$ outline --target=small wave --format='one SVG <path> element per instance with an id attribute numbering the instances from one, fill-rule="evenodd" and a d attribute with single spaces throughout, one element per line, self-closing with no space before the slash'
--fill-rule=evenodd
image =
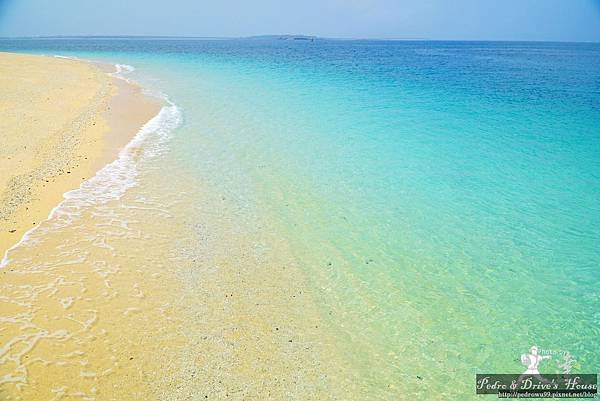
<path id="1" fill-rule="evenodd" d="M 58 58 L 74 60 L 78 60 L 78 58 L 73 56 L 54 55 L 53 56 L 53 57 Z"/>
<path id="2" fill-rule="evenodd" d="M 128 82 L 133 82 L 125 76 L 137 70 L 133 66 L 126 64 L 114 64 L 115 71 L 107 75 L 124 80 Z M 92 60 L 78 57 L 74 56 L 69 56 L 54 54 L 53 57 L 57 58 L 73 60 L 82 61 L 92 63 L 96 63 L 97 61 Z"/>
<path id="3" fill-rule="evenodd" d="M 115 64 L 116 70 L 116 74 L 125 73 L 130 73 L 134 71 L 135 71 L 135 67 L 125 64 Z"/>
<path id="4" fill-rule="evenodd" d="M 72 222 L 73 218 L 79 215 L 82 208 L 99 205 L 121 198 L 126 191 L 137 184 L 137 178 L 139 174 L 138 165 L 141 160 L 155 157 L 162 151 L 174 128 L 178 126 L 181 120 L 181 113 L 178 107 L 165 96 L 161 96 L 166 104 L 161 109 L 158 114 L 146 123 L 133 138 L 120 152 L 117 159 L 101 169 L 90 179 L 82 183 L 79 188 L 67 192 L 63 195 L 64 199 L 53 209 L 45 221 L 25 233 L 20 241 L 6 251 L 3 258 L 0 262 L 0 268 L 7 266 L 10 261 L 9 256 L 12 251 L 21 246 L 35 242 L 34 234 L 38 236 L 55 229 L 67 226 Z M 117 65 L 117 70 L 114 74 L 121 74 L 133 71 L 134 67 L 126 68 L 121 65 Z"/>
<path id="5" fill-rule="evenodd" d="M 109 74 L 109 75 L 126 81 L 130 83 L 132 83 L 130 79 L 126 77 L 126 75 L 131 73 L 136 70 L 133 66 L 125 64 L 115 64 L 116 71 L 112 73 Z"/>

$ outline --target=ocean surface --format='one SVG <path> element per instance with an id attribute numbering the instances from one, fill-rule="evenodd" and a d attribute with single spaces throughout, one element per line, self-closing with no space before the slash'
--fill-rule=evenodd
<path id="1" fill-rule="evenodd" d="M 230 383 L 240 384 L 234 399 L 327 399 L 383 400 L 400 399 L 475 399 L 475 373 L 522 373 L 521 355 L 534 345 L 553 358 L 540 364 L 540 372 L 561 372 L 566 352 L 573 357 L 572 372 L 597 373 L 600 367 L 600 44 L 566 43 L 372 41 L 247 39 L 235 40 L 75 38 L 0 40 L 0 50 L 73 57 L 124 65 L 126 77 L 171 101 L 147 136 L 138 140 L 136 157 L 123 160 L 94 182 L 66 199 L 67 206 L 8 255 L 10 265 L 40 266 L 33 249 L 46 240 L 56 254 L 44 260 L 44 269 L 67 255 L 71 263 L 136 270 L 141 284 L 149 274 L 171 271 L 175 290 L 185 292 L 185 306 L 197 325 L 183 330 L 183 323 L 170 326 L 189 341 L 158 341 L 157 353 L 168 353 L 171 343 L 182 355 L 203 354 L 189 361 L 204 379 L 182 381 L 184 387 L 204 389 L 222 400 Z M 283 331 L 273 321 L 289 318 L 289 329 L 279 349 L 269 354 L 270 334 Z M 215 297 L 233 297 L 234 312 L 221 305 L 206 306 Z M 81 254 L 86 240 L 109 252 Z M 222 337 L 203 349 L 203 329 Z M 244 327 L 231 336 L 220 333 L 220 328 Z M 293 378 L 284 384 L 271 378 L 278 373 Z M 303 342 L 316 348 L 287 348 Z M 235 365 L 247 357 L 254 361 L 242 367 Z"/>

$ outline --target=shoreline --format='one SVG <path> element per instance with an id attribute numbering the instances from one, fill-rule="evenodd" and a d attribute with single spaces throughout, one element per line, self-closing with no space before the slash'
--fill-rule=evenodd
<path id="1" fill-rule="evenodd" d="M 81 186 L 106 165 L 112 162 L 143 126 L 160 112 L 162 105 L 159 99 L 144 94 L 140 86 L 113 75 L 116 66 L 69 58 L 24 54 L 0 53 L 0 70 L 6 78 L 2 81 L 5 101 L 0 101 L 0 115 L 5 122 L 0 124 L 6 146 L 6 154 L 0 150 L 0 175 L 5 177 L 0 183 L 0 254 L 5 259 L 9 250 L 17 246 L 29 232 L 50 216 L 52 212 L 65 198 L 65 194 Z M 21 135 L 24 131 L 30 135 Z"/>
<path id="2" fill-rule="evenodd" d="M 154 222 L 165 215 L 156 213 L 146 199 L 136 197 L 128 190 L 137 187 L 138 165 L 157 155 L 162 144 L 180 121 L 180 109 L 166 98 L 146 96 L 141 87 L 106 71 L 105 65 L 69 59 L 57 59 L 85 69 L 110 89 L 97 99 L 94 92 L 89 96 L 98 102 L 84 105 L 94 136 L 83 138 L 88 132 L 81 124 L 77 133 L 84 142 L 74 153 L 87 162 L 89 177 L 59 193 L 55 190 L 56 202 L 49 201 L 44 192 L 44 203 L 48 208 L 41 223 L 28 228 L 17 243 L 8 249 L 0 263 L 2 278 L 2 319 L 6 323 L 0 339 L 4 350 L 0 363 L 0 392 L 11 399 L 41 400 L 75 396 L 90 399 L 121 399 L 123 388 L 136 399 L 150 399 L 157 383 L 166 379 L 161 373 L 165 357 L 162 353 L 165 343 L 177 348 L 182 342 L 176 322 L 180 322 L 182 311 L 173 309 L 170 294 L 177 294 L 180 284 L 162 261 L 165 254 L 161 246 L 145 249 L 148 236 L 140 233 L 160 233 L 172 222 L 164 219 L 153 229 L 138 231 L 132 227 L 141 222 Z M 71 178 L 85 167 L 80 163 L 62 175 Z M 36 59 L 37 68 L 45 69 L 45 62 L 56 63 L 54 58 Z M 136 258 L 129 252 L 120 256 L 118 249 L 144 250 Z M 154 380 L 130 380 L 140 375 L 157 374 Z M 113 202 L 119 207 L 107 211 L 107 205 Z M 151 217 L 136 217 L 136 213 L 149 213 Z M 127 218 L 119 219 L 120 212 L 128 214 Z M 174 329 L 163 332 L 169 323 Z M 69 117 L 79 119 L 80 113 Z M 0 68 L 3 60 L 0 52 Z"/>

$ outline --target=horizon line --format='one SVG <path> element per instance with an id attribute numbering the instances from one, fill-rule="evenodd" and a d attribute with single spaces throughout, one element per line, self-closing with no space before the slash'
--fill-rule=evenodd
<path id="1" fill-rule="evenodd" d="M 374 37 L 331 37 L 302 34 L 257 34 L 259 35 L 237 36 L 190 36 L 186 35 L 182 36 L 174 35 L 50 35 L 28 36 L 0 36 L 0 40 L 37 39 L 143 39 L 160 39 L 215 40 L 258 39 L 265 39 L 269 38 L 274 39 L 279 38 L 287 40 L 297 38 L 317 40 L 361 41 L 412 41 L 435 42 L 502 42 L 525 43 L 582 43 L 593 44 L 600 43 L 600 41 L 580 41 L 558 40 L 529 40 L 521 39 L 517 40 L 511 39 L 442 39 L 411 37 L 386 38 Z"/>

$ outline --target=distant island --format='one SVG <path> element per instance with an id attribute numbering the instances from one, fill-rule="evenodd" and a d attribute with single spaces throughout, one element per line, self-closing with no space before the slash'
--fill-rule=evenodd
<path id="1" fill-rule="evenodd" d="M 302 35 L 292 35 L 286 34 L 284 35 L 268 35 L 250 36 L 245 39 L 257 39 L 266 40 L 264 39 L 271 40 L 287 40 L 310 41 L 314 41 L 320 38 L 316 36 Z"/>

